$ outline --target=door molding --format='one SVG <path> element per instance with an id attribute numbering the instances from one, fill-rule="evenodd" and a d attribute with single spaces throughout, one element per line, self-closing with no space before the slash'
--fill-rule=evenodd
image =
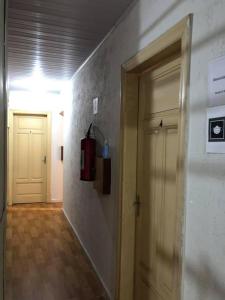
<path id="1" fill-rule="evenodd" d="M 190 61 L 192 21 L 192 15 L 188 15 L 168 31 L 150 44 L 122 65 L 121 72 L 121 84 L 122 88 L 121 111 L 120 172 L 119 209 L 119 231 L 117 275 L 117 295 L 116 299 L 123 300 L 134 300 L 134 294 L 135 238 L 135 211 L 133 203 L 136 201 L 137 159 L 138 133 L 138 78 L 139 74 L 159 64 L 162 59 L 165 60 L 174 55 L 179 51 L 181 58 L 181 77 L 179 103 L 179 109 L 180 113 L 179 122 L 180 131 L 179 138 L 178 161 L 178 196 L 180 200 L 180 210 L 183 214 L 180 216 L 181 228 L 181 241 L 179 246 L 181 257 L 179 262 L 180 286 L 180 295 L 181 293 L 182 272 L 183 266 L 182 254 L 183 244 L 182 237 L 184 233 L 185 184 L 186 148 L 187 126 L 186 127 L 187 104 L 189 85 Z"/>
<path id="2" fill-rule="evenodd" d="M 14 129 L 14 116 L 17 115 L 24 115 L 43 116 L 47 118 L 47 159 L 47 173 L 46 171 L 47 177 L 47 193 L 46 198 L 47 202 L 51 202 L 51 128 L 52 124 L 51 117 L 51 113 L 49 112 L 30 111 L 18 110 L 9 110 L 8 113 L 8 147 L 7 151 L 8 155 L 7 178 L 8 179 L 7 190 L 7 201 L 8 205 L 12 205 L 13 203 L 13 149 L 14 145 L 13 140 L 14 132 L 13 127 Z"/>

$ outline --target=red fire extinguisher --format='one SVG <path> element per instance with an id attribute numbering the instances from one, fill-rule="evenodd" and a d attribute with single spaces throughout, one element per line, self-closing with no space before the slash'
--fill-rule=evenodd
<path id="1" fill-rule="evenodd" d="M 96 150 L 96 141 L 95 139 L 90 137 L 90 133 L 92 125 L 92 123 L 91 123 L 85 138 L 81 140 L 81 162 L 80 175 L 80 179 L 83 181 L 93 181 L 95 178 L 95 170 Z"/>

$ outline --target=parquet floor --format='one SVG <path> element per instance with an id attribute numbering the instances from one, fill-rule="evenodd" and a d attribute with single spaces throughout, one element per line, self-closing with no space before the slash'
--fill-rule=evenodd
<path id="1" fill-rule="evenodd" d="M 17 205 L 8 209 L 8 215 L 6 239 L 6 279 L 5 300 L 103 300 L 107 299 L 104 290 L 86 256 L 64 215 L 59 204 L 55 205 Z"/>

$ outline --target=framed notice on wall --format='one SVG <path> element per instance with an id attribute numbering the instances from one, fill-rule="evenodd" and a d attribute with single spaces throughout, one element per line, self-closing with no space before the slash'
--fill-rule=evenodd
<path id="1" fill-rule="evenodd" d="M 225 153 L 225 105 L 221 106 L 220 106 L 208 108 L 207 113 L 207 124 L 206 129 L 207 127 L 206 134 L 206 151 L 209 153 Z"/>
<path id="2" fill-rule="evenodd" d="M 210 107 L 222 105 L 225 105 L 225 56 L 214 59 L 210 62 L 209 63 L 208 77 L 209 83 L 208 82 L 209 90 L 209 105 Z"/>

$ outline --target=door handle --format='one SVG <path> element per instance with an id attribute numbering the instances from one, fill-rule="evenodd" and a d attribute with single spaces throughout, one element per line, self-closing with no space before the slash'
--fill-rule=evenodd
<path id="1" fill-rule="evenodd" d="M 140 207 L 141 203 L 140 200 L 140 196 L 138 195 L 136 195 L 136 199 L 134 203 L 133 204 L 135 207 L 136 216 L 137 218 L 140 214 Z"/>
<path id="2" fill-rule="evenodd" d="M 43 162 L 46 164 L 47 160 L 47 157 L 45 155 L 44 158 L 42 161 Z"/>

